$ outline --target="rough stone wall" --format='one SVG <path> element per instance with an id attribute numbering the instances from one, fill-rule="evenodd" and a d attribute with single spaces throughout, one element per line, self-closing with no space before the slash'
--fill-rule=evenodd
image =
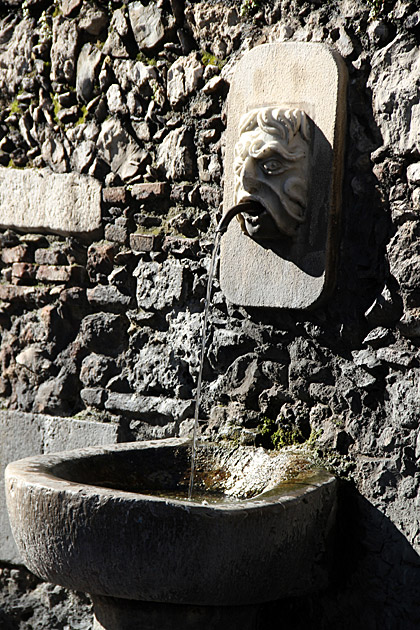
<path id="1" fill-rule="evenodd" d="M 120 441 L 179 435 L 190 431 L 200 339 L 200 324 L 214 228 L 220 213 L 225 102 L 233 65 L 248 48 L 269 41 L 317 41 L 334 46 L 345 59 L 349 72 L 348 117 L 339 272 L 336 290 L 326 305 L 310 313 L 239 308 L 226 302 L 215 282 L 201 412 L 202 429 L 211 435 L 270 445 L 305 441 L 314 456 L 342 477 L 338 534 L 331 587 L 324 594 L 262 607 L 260 628 L 363 629 L 415 630 L 420 627 L 420 354 L 420 12 L 416 2 L 371 0 L 189 2 L 161 0 L 156 4 L 64 0 L 51 5 L 41 0 L 11 1 L 3 6 L 0 27 L 0 164 L 14 168 L 47 166 L 58 174 L 73 171 L 94 177 L 102 183 L 103 234 L 95 240 L 8 231 L 1 233 L 1 301 L 0 392 L 4 408 L 15 410 L 117 423 Z M 1 584 L 5 628 L 48 628 L 44 610 L 49 609 L 51 628 L 86 628 L 53 612 L 65 595 L 34 594 L 30 611 L 15 603 L 10 592 L 26 597 L 32 583 L 23 570 L 5 567 Z"/>

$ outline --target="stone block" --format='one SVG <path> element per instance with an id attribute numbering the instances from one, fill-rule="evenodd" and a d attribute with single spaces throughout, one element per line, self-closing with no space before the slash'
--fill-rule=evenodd
<path id="1" fill-rule="evenodd" d="M 117 442 L 117 425 L 92 421 L 81 421 L 68 418 L 54 417 L 37 414 L 30 414 L 17 411 L 0 411 L 0 468 L 1 478 L 4 479 L 4 471 L 8 463 L 32 455 L 73 449 L 88 446 L 103 445 Z M 18 564 L 22 563 L 21 559 L 15 545 L 10 529 L 4 494 L 4 486 L 1 482 L 0 487 L 0 561 Z"/>
<path id="2" fill-rule="evenodd" d="M 30 263 L 21 262 L 17 262 L 12 264 L 12 281 L 20 284 L 31 283 L 35 279 L 36 275 L 36 266 Z"/>
<path id="3" fill-rule="evenodd" d="M 46 169 L 33 170 L 29 168 L 23 169 L 13 169 L 0 167 L 0 227 L 32 230 L 65 234 L 78 234 L 82 236 L 97 231 L 101 226 L 101 186 L 99 182 L 91 178 L 75 173 L 66 173 L 62 174 L 52 173 Z"/>
<path id="4" fill-rule="evenodd" d="M 32 256 L 30 251 L 27 245 L 18 245 L 11 248 L 4 248 L 1 253 L 1 259 L 3 263 L 8 264 L 19 262 L 32 262 Z"/>
<path id="5" fill-rule="evenodd" d="M 122 186 L 117 187 L 113 187 L 105 188 L 102 191 L 102 198 L 105 203 L 114 204 L 125 204 L 127 200 L 126 188 Z"/>
<path id="6" fill-rule="evenodd" d="M 0 300 L 7 302 L 17 302 L 21 301 L 28 305 L 39 304 L 45 303 L 49 292 L 49 289 L 45 287 L 27 286 L 16 286 L 12 284 L 0 284 Z"/>
<path id="7" fill-rule="evenodd" d="M 155 235 L 139 234 L 130 234 L 130 246 L 132 250 L 140 252 L 149 252 L 154 250 L 155 240 Z"/>
<path id="8" fill-rule="evenodd" d="M 222 239 L 220 276 L 222 290 L 232 303 L 247 306 L 305 309 L 315 306 L 329 295 L 334 285 L 338 241 L 343 145 L 345 129 L 346 69 L 339 55 L 326 45 L 300 42 L 263 44 L 252 49 L 237 64 L 229 92 L 225 161 L 224 213 L 241 201 L 247 200 L 260 214 L 246 219 L 246 211 L 242 210 L 242 228 L 246 224 L 246 231 L 242 230 L 238 220 L 231 221 Z M 257 142 L 285 145 L 262 155 L 260 144 L 258 157 L 252 157 L 246 146 L 250 142 L 249 151 L 257 146 Z M 262 222 L 265 228 L 264 241 L 255 236 Z M 268 119 L 282 118 L 283 122 L 277 121 L 278 132 Z M 249 224 L 255 228 L 251 235 Z M 271 226 L 276 236 L 271 235 Z"/>
<path id="9" fill-rule="evenodd" d="M 151 197 L 162 197 L 166 195 L 168 190 L 168 185 L 164 182 L 145 182 L 147 183 L 133 184 L 131 188 L 131 194 L 132 198 L 138 201 L 142 201 L 147 199 Z"/>
<path id="10" fill-rule="evenodd" d="M 76 265 L 65 265 L 61 266 L 49 265 L 40 265 L 37 270 L 36 279 L 40 282 L 48 282 L 57 283 L 70 282 L 83 283 L 86 279 L 86 271 L 82 266 Z"/>

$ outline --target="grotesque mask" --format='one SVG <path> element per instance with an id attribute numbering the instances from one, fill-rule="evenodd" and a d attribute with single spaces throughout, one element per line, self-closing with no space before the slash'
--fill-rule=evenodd
<path id="1" fill-rule="evenodd" d="M 235 178 L 235 204 L 247 204 L 247 209 L 253 202 L 257 210 L 251 214 L 243 212 L 239 217 L 243 231 L 254 239 L 274 239 L 286 236 L 291 237 L 295 235 L 300 224 L 304 222 L 307 203 L 310 144 L 310 128 L 308 119 L 304 111 L 282 107 L 265 107 L 250 111 L 241 118 L 239 132 L 239 138 L 235 148 L 234 168 Z"/>

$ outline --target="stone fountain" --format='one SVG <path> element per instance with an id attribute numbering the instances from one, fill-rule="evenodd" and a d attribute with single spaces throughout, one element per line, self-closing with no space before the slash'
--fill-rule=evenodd
<path id="1" fill-rule="evenodd" d="M 318 590 L 326 586 L 336 505 L 336 481 L 330 474 L 311 465 L 298 451 L 266 452 L 261 448 L 214 444 L 201 444 L 196 454 L 196 495 L 187 499 L 191 444 L 181 438 L 86 449 L 29 458 L 9 465 L 6 472 L 7 500 L 12 530 L 24 562 L 39 578 L 92 595 L 96 630 L 236 629 L 255 629 L 257 605 Z M 226 158 L 225 217 L 218 229 L 226 234 L 222 242 L 221 284 L 229 300 L 248 306 L 311 308 L 331 293 L 335 267 L 344 118 L 345 76 L 338 56 L 325 46 L 302 44 L 272 44 L 255 48 L 240 63 L 231 84 Z"/>
<path id="2" fill-rule="evenodd" d="M 96 447 L 29 458 L 10 464 L 6 472 L 7 500 L 13 534 L 26 566 L 42 579 L 76 590 L 88 592 L 93 598 L 97 629 L 116 630 L 138 628 L 197 628 L 204 622 L 206 628 L 220 627 L 220 621 L 228 617 L 230 627 L 254 628 L 250 605 L 315 591 L 326 585 L 328 576 L 328 557 L 336 506 L 336 481 L 332 475 L 315 468 L 296 451 L 268 452 L 261 448 L 204 444 L 197 452 L 196 496 L 191 502 L 185 497 L 188 483 L 191 445 L 189 441 L 174 439 Z M 185 617 L 192 619 L 186 626 Z M 152 625 L 145 625 L 152 618 Z"/>

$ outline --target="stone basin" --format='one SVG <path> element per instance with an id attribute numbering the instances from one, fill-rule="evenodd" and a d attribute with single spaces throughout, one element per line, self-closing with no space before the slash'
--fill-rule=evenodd
<path id="1" fill-rule="evenodd" d="M 191 501 L 186 498 L 190 461 L 191 442 L 176 438 L 172 439 L 89 448 L 28 458 L 9 464 L 6 471 L 6 493 L 12 531 L 26 566 L 41 579 L 95 595 L 144 601 L 209 606 L 235 606 L 270 601 L 320 589 L 326 584 L 328 571 L 328 551 L 336 504 L 336 480 L 324 470 L 315 468 L 296 451 L 270 452 L 260 448 L 204 444 L 197 451 L 196 495 Z"/>

